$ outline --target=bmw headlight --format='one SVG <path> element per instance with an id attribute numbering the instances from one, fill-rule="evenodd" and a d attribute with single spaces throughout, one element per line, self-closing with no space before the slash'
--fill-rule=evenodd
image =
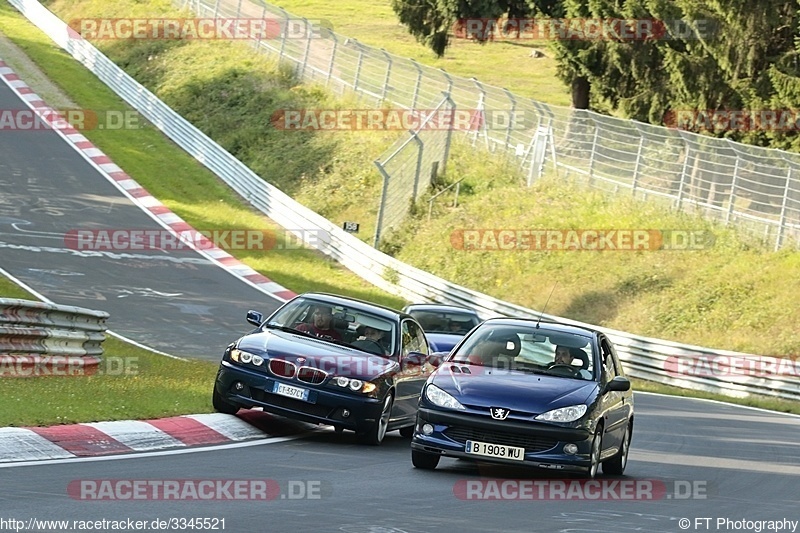
<path id="1" fill-rule="evenodd" d="M 425 390 L 425 396 L 428 401 L 439 407 L 461 410 L 466 408 L 451 395 L 440 388 L 430 383 Z"/>
<path id="2" fill-rule="evenodd" d="M 357 379 L 353 379 L 342 376 L 336 376 L 331 379 L 330 384 L 349 389 L 355 392 L 361 392 L 367 394 L 371 393 L 376 390 L 377 387 L 375 383 L 368 381 L 364 381 Z"/>
<path id="3" fill-rule="evenodd" d="M 260 356 L 252 354 L 235 348 L 230 351 L 230 356 L 231 360 L 238 363 L 251 364 L 256 366 L 260 366 L 264 364 L 264 359 Z"/>
<path id="4" fill-rule="evenodd" d="M 537 420 L 555 422 L 573 422 L 581 418 L 587 412 L 587 406 L 584 404 L 580 404 L 561 408 L 549 411 L 541 414 L 534 418 Z"/>

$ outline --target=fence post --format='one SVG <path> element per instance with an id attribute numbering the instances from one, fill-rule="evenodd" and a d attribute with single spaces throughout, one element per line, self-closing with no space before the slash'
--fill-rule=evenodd
<path id="1" fill-rule="evenodd" d="M 517 102 L 513 95 L 507 88 L 503 88 L 504 93 L 505 92 L 511 103 L 510 113 L 509 120 L 507 126 L 506 134 L 504 142 L 507 150 L 510 143 L 511 132 L 516 121 L 516 108 Z"/>
<path id="2" fill-rule="evenodd" d="M 361 70 L 363 62 L 363 51 L 360 45 L 355 40 L 351 39 L 351 41 L 355 42 L 356 46 L 358 47 L 359 53 L 354 80 L 353 87 L 354 92 L 358 93 L 358 84 Z"/>
<path id="3" fill-rule="evenodd" d="M 475 78 L 470 79 L 480 92 L 478 104 L 478 109 L 480 116 L 479 130 L 483 130 L 486 148 L 489 149 L 489 141 L 488 136 L 486 133 L 486 125 L 485 100 L 486 94 L 481 83 Z M 479 133 L 476 129 L 473 139 L 472 146 L 475 146 Z"/>
<path id="4" fill-rule="evenodd" d="M 261 42 L 263 35 L 263 31 L 259 32 L 258 33 L 258 38 L 257 38 L 255 47 L 257 51 L 260 51 L 261 46 Z M 262 19 L 262 21 L 266 19 L 266 6 L 264 6 L 262 10 L 261 21 Z"/>
<path id="5" fill-rule="evenodd" d="M 216 0 L 214 9 L 213 18 L 216 19 L 218 18 L 218 13 L 221 0 Z"/>
<path id="6" fill-rule="evenodd" d="M 334 68 L 336 54 L 338 47 L 338 39 L 334 32 L 330 32 L 330 35 L 333 40 L 333 46 L 326 76 L 326 87 L 329 85 L 332 75 Z"/>
<path id="7" fill-rule="evenodd" d="M 313 29 L 311 23 L 307 19 L 303 18 L 302 19 L 304 23 L 304 28 L 307 33 L 303 59 L 300 72 L 300 78 L 304 78 L 308 60 L 310 52 L 311 41 L 313 33 Z"/>
<path id="8" fill-rule="evenodd" d="M 456 105 L 448 93 L 444 93 L 445 100 L 449 103 L 451 115 L 450 125 L 447 131 L 445 146 L 442 163 L 442 173 L 445 174 L 449 155 L 453 130 L 453 120 L 455 117 Z"/>
<path id="9" fill-rule="evenodd" d="M 421 84 L 422 76 L 422 70 L 419 64 L 413 59 L 410 59 L 412 64 L 417 71 L 417 77 L 414 89 L 410 109 L 415 110 L 416 108 Z"/>
<path id="10" fill-rule="evenodd" d="M 633 174 L 632 183 L 632 194 L 635 198 L 635 193 L 638 181 L 639 174 L 641 163 L 641 158 L 643 147 L 643 142 L 644 138 L 640 133 L 640 137 L 638 145 L 635 165 Z"/>
<path id="11" fill-rule="evenodd" d="M 453 85 L 453 81 L 451 76 L 444 70 L 443 69 L 439 69 L 441 73 L 444 77 L 448 85 L 446 91 L 448 95 L 452 94 Z"/>
<path id="12" fill-rule="evenodd" d="M 290 20 L 289 13 L 282 9 L 281 10 L 283 16 L 282 25 L 282 29 L 281 42 L 279 50 L 279 62 L 283 59 L 286 41 L 290 32 L 289 31 L 289 22 Z"/>
<path id="13" fill-rule="evenodd" d="M 779 221 L 774 251 L 778 251 L 781 247 L 784 229 L 786 222 L 786 212 L 792 174 L 792 167 L 789 166 L 786 180 L 786 184 L 782 201 Z"/>
<path id="14" fill-rule="evenodd" d="M 594 132 L 591 150 L 590 156 L 589 167 L 589 183 L 591 184 L 593 180 L 594 176 L 594 169 L 595 157 L 597 142 L 599 131 L 599 126 L 590 115 L 589 118 L 594 126 Z"/>
<path id="15" fill-rule="evenodd" d="M 740 159 L 737 153 L 736 158 L 734 171 L 732 179 L 731 190 L 728 209 L 726 213 L 725 220 L 725 225 L 728 226 L 732 213 L 733 213 L 736 196 L 735 197 L 737 179 L 740 163 Z"/>
<path id="16" fill-rule="evenodd" d="M 236 14 L 236 18 L 241 18 L 241 8 L 243 0 L 239 0 L 238 2 Z"/>
<path id="17" fill-rule="evenodd" d="M 424 147 L 424 143 L 419 137 L 418 132 L 412 130 L 411 132 L 412 138 L 417 144 L 419 148 L 418 153 L 415 175 L 413 190 L 412 201 L 415 202 L 417 198 L 418 194 L 418 190 L 420 177 L 422 168 L 422 163 Z"/>
<path id="18" fill-rule="evenodd" d="M 374 235 L 373 247 L 377 249 L 382 229 L 383 219 L 387 197 L 389 175 L 378 160 L 373 161 L 383 177 L 383 183 L 380 202 L 377 216 L 375 232 Z"/>
<path id="19" fill-rule="evenodd" d="M 386 72 L 383 85 L 383 89 L 381 98 L 382 102 L 386 100 L 387 94 L 389 87 L 389 82 L 391 73 L 392 65 L 392 61 L 391 57 L 385 49 L 381 49 L 381 51 L 386 58 L 387 64 Z"/>
<path id="20" fill-rule="evenodd" d="M 691 149 L 689 144 L 684 138 L 686 153 L 682 167 L 680 178 L 679 187 L 676 200 L 676 209 L 679 210 L 681 209 L 681 205 L 685 182 L 687 178 L 687 173 L 688 165 L 690 157 Z"/>

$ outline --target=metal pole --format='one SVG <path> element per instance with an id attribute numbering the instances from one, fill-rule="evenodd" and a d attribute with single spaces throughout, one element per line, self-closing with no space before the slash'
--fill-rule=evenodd
<path id="1" fill-rule="evenodd" d="M 592 124 L 593 122 L 595 128 L 592 145 L 590 156 L 589 169 L 589 178 L 591 183 L 594 177 L 594 169 L 595 155 L 598 135 L 599 133 L 599 127 L 596 122 L 592 119 Z"/>
<path id="2" fill-rule="evenodd" d="M 450 125 L 447 131 L 444 151 L 442 163 L 442 174 L 445 174 L 450 150 L 453 131 L 453 120 L 451 120 Z M 455 102 L 451 98 L 449 93 L 445 93 L 444 96 L 445 100 L 450 104 L 450 111 L 453 117 L 455 117 L 456 106 Z"/>
<path id="3" fill-rule="evenodd" d="M 418 193 L 419 181 L 421 173 L 422 162 L 423 156 L 424 147 L 424 143 L 419 137 L 418 133 L 414 131 L 410 131 L 412 138 L 417 144 L 419 148 L 418 153 L 414 184 L 413 188 L 413 192 L 412 201 L 416 201 Z"/>
<path id="4" fill-rule="evenodd" d="M 389 175 L 385 170 L 380 162 L 376 159 L 375 163 L 383 177 L 383 183 L 378 213 L 377 215 L 376 226 L 374 237 L 373 247 L 377 249 L 381 233 L 383 220 L 383 219 L 387 196 Z"/>
<path id="5" fill-rule="evenodd" d="M 781 208 L 779 222 L 776 239 L 775 251 L 779 250 L 782 244 L 782 240 L 786 222 L 786 213 L 790 186 L 792 174 L 792 167 L 790 166 L 788 170 Z"/>
<path id="6" fill-rule="evenodd" d="M 311 24 L 307 19 L 303 18 L 304 28 L 307 33 L 303 59 L 301 68 L 300 73 L 300 78 L 304 78 L 310 51 L 311 41 L 313 33 L 313 28 Z"/>
<path id="7" fill-rule="evenodd" d="M 353 90 L 357 93 L 358 89 L 358 83 L 362 66 L 363 60 L 363 51 L 359 45 L 359 56 L 356 68 L 355 77 L 353 86 Z"/>
<path id="8" fill-rule="evenodd" d="M 381 98 L 382 102 L 386 100 L 387 93 L 389 86 L 389 82 L 391 73 L 392 65 L 392 60 L 390 55 L 382 48 L 381 51 L 385 57 L 387 61 L 387 67 L 383 86 L 383 90 Z"/>
<path id="9" fill-rule="evenodd" d="M 740 162 L 740 159 L 737 153 L 734 171 L 732 179 L 731 190 L 728 209 L 725 218 L 725 225 L 727 226 L 729 222 L 734 209 L 735 199 L 736 184 Z"/>
<path id="10" fill-rule="evenodd" d="M 510 145 L 510 138 L 512 129 L 515 124 L 516 105 L 517 105 L 516 101 L 513 95 L 507 88 L 502 88 L 511 102 L 510 117 L 507 126 L 505 140 L 504 141 L 506 148 Z"/>
<path id="11" fill-rule="evenodd" d="M 690 157 L 690 147 L 688 142 L 684 141 L 685 143 L 686 154 L 684 162 L 682 166 L 681 172 L 678 192 L 676 200 L 676 209 L 680 210 L 685 182 L 687 177 L 686 174 Z"/>
<path id="12" fill-rule="evenodd" d="M 338 47 L 338 40 L 335 33 L 331 32 L 331 36 L 333 39 L 333 48 L 331 54 L 330 60 L 328 65 L 328 69 L 326 79 L 326 86 L 328 86 L 331 79 L 334 68 L 336 54 Z"/>
<path id="13" fill-rule="evenodd" d="M 632 195 L 635 196 L 635 192 L 637 185 L 641 163 L 641 156 L 643 148 L 643 141 L 644 137 L 640 133 L 640 137 L 638 145 L 635 165 L 633 174 L 632 185 Z"/>
<path id="14" fill-rule="evenodd" d="M 410 109 L 414 110 L 416 109 L 422 78 L 422 70 L 418 63 L 413 59 L 410 60 L 417 71 L 417 78 L 412 98 Z"/>
<path id="15" fill-rule="evenodd" d="M 237 18 L 241 18 L 241 8 L 243 0 L 239 0 L 237 7 L 236 16 Z"/>
<path id="16" fill-rule="evenodd" d="M 218 18 L 218 14 L 220 3 L 221 0 L 216 0 L 214 10 L 213 18 L 216 19 Z"/>
<path id="17" fill-rule="evenodd" d="M 489 142 L 488 135 L 486 131 L 485 103 L 486 94 L 481 83 L 475 78 L 471 78 L 471 80 L 478 89 L 480 91 L 480 95 L 478 105 L 481 115 L 481 127 L 484 135 L 486 148 L 489 149 Z M 473 147 L 477 139 L 477 131 L 473 140 Z"/>
<path id="18" fill-rule="evenodd" d="M 279 50 L 279 61 L 283 59 L 284 52 L 287 39 L 290 32 L 289 29 L 289 14 L 285 10 L 281 9 L 282 13 L 284 17 L 282 27 L 281 44 Z"/>
<path id="19" fill-rule="evenodd" d="M 256 50 L 260 51 L 263 32 L 259 32 L 257 41 L 256 42 Z M 266 6 L 264 6 L 262 12 L 261 19 L 264 20 L 266 19 Z"/>

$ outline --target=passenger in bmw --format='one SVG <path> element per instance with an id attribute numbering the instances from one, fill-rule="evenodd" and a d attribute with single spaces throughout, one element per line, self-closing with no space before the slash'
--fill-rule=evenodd
<path id="1" fill-rule="evenodd" d="M 360 316 L 359 321 L 363 329 L 363 336 L 351 343 L 353 347 L 379 355 L 386 355 L 386 351 L 382 343 L 383 337 L 389 330 L 388 324 L 385 324 L 371 317 Z"/>
<path id="2" fill-rule="evenodd" d="M 297 330 L 309 333 L 318 337 L 325 337 L 342 342 L 342 336 L 333 326 L 333 315 L 332 308 L 328 306 L 317 306 L 313 313 L 313 324 L 304 323 L 297 326 Z"/>

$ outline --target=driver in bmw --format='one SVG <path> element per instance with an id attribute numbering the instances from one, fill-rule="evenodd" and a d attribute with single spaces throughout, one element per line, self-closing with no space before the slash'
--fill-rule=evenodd
<path id="1" fill-rule="evenodd" d="M 300 331 L 306 332 L 318 337 L 325 337 L 342 342 L 342 335 L 332 326 L 333 316 L 331 307 L 321 305 L 316 307 L 312 316 L 313 320 L 313 324 L 300 324 L 296 329 Z"/>

